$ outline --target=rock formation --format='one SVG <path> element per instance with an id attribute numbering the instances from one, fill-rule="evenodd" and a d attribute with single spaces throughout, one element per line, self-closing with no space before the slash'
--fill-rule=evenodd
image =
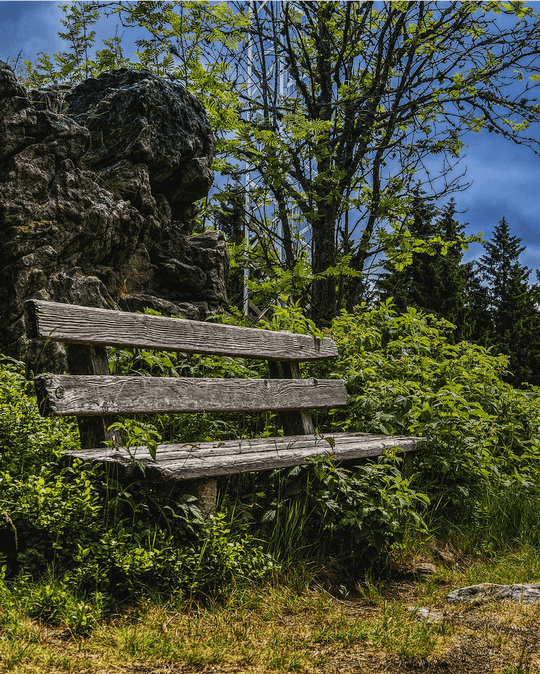
<path id="1" fill-rule="evenodd" d="M 210 166 L 215 146 L 209 121 L 200 103 L 180 85 L 162 80 L 146 70 L 121 69 L 105 73 L 71 88 L 57 87 L 27 92 L 17 81 L 10 67 L 0 61 L 0 328 L 0 353 L 24 359 L 26 348 L 23 303 L 30 297 L 91 306 L 139 310 L 149 307 L 163 313 L 201 319 L 224 303 L 228 255 L 223 236 L 215 230 L 192 236 L 196 212 L 195 201 L 207 195 L 213 177 Z"/>

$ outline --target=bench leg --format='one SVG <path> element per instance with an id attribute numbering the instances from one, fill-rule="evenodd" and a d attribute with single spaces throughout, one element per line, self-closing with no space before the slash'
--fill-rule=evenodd
<path id="1" fill-rule="evenodd" d="M 411 477 L 413 468 L 413 453 L 408 452 L 404 454 L 403 460 L 404 464 L 402 473 L 404 477 L 408 478 Z"/>
<path id="2" fill-rule="evenodd" d="M 196 494 L 198 501 L 198 505 L 202 513 L 204 518 L 207 522 L 212 518 L 216 511 L 217 497 L 217 479 L 209 479 L 199 482 L 196 486 Z"/>

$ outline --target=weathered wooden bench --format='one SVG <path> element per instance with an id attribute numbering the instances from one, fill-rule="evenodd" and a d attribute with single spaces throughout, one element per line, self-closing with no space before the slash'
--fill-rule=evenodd
<path id="1" fill-rule="evenodd" d="M 347 394 L 343 380 L 301 379 L 299 362 L 334 358 L 337 354 L 336 344 L 329 338 L 318 339 L 305 335 L 93 308 L 30 299 L 26 304 L 27 336 L 32 339 L 58 341 L 65 345 L 70 375 L 45 375 L 36 377 L 36 390 L 41 414 L 48 416 L 76 415 L 79 426 L 82 449 L 68 453 L 85 461 L 114 462 L 126 465 L 144 461 L 146 475 L 167 480 L 201 480 L 200 499 L 212 502 L 216 477 L 245 472 L 299 466 L 306 458 L 327 454 L 341 460 L 380 456 L 389 448 L 398 447 L 408 456 L 417 449 L 420 438 L 339 432 L 323 436 L 315 432 L 310 410 L 332 408 L 347 405 Z M 179 444 L 158 445 L 155 461 L 146 447 L 122 449 L 102 445 L 109 435 L 107 429 L 117 415 L 212 412 L 276 411 L 280 413 L 285 435 L 279 437 Z M 110 376 L 106 346 L 139 348 L 195 354 L 208 354 L 268 360 L 271 379 L 235 379 L 128 376 Z"/>

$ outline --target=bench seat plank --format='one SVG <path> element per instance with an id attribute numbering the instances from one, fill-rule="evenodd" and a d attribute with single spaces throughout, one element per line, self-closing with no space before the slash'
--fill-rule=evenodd
<path id="1" fill-rule="evenodd" d="M 79 416 L 179 412 L 242 412 L 319 409 L 346 405 L 348 398 L 343 380 L 285 379 L 181 378 L 161 377 L 87 375 L 45 375 L 36 378 L 36 387 L 41 413 L 48 416 L 75 415 Z"/>
<path id="2" fill-rule="evenodd" d="M 230 356 L 294 362 L 327 359 L 337 356 L 337 347 L 331 338 L 318 339 L 310 336 L 282 331 L 278 332 L 228 325 L 78 306 L 39 300 L 29 300 L 25 303 L 27 319 L 27 333 L 30 338 L 49 339 L 67 344 L 81 344 L 154 349 L 155 350 Z"/>
<path id="3" fill-rule="evenodd" d="M 425 438 L 398 436 L 388 436 L 358 433 L 336 433 L 323 436 L 294 436 L 194 443 L 159 445 L 155 462 L 146 447 L 132 447 L 129 451 L 125 449 L 96 448 L 68 452 L 64 454 L 87 462 L 118 463 L 128 469 L 136 462 L 143 462 L 148 477 L 170 480 L 181 480 L 224 476 L 239 473 L 289 467 L 302 464 L 305 459 L 323 454 L 334 456 L 339 460 L 368 458 L 383 455 L 386 449 L 398 447 L 405 452 L 416 451 L 418 442 Z"/>

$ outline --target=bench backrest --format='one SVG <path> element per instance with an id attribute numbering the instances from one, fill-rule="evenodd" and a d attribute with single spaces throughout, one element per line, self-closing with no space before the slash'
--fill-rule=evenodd
<path id="1" fill-rule="evenodd" d="M 282 331 L 278 332 L 198 321 L 124 312 L 36 300 L 28 300 L 26 304 L 27 314 L 27 333 L 30 338 L 49 339 L 69 344 L 79 344 L 142 348 L 164 351 L 179 351 L 191 354 L 208 354 L 292 362 L 311 361 L 332 358 L 338 354 L 334 341 L 326 337 L 321 340 L 309 336 Z"/>
<path id="2" fill-rule="evenodd" d="M 346 404 L 347 396 L 344 383 L 338 379 L 326 380 L 301 379 L 298 363 L 331 358 L 338 354 L 335 343 L 327 337 L 321 340 L 310 336 L 187 320 L 93 308 L 30 299 L 26 304 L 27 335 L 33 339 L 58 341 L 66 345 L 70 375 L 46 375 L 36 378 L 36 389 L 41 412 L 46 415 L 74 415 L 78 416 L 82 447 L 97 447 L 105 437 L 104 429 L 116 414 L 177 412 L 280 411 L 286 435 L 310 433 L 314 431 L 308 410 L 334 407 Z M 109 375 L 106 346 L 126 347 L 264 359 L 268 360 L 272 379 L 233 379 L 120 376 Z"/>

